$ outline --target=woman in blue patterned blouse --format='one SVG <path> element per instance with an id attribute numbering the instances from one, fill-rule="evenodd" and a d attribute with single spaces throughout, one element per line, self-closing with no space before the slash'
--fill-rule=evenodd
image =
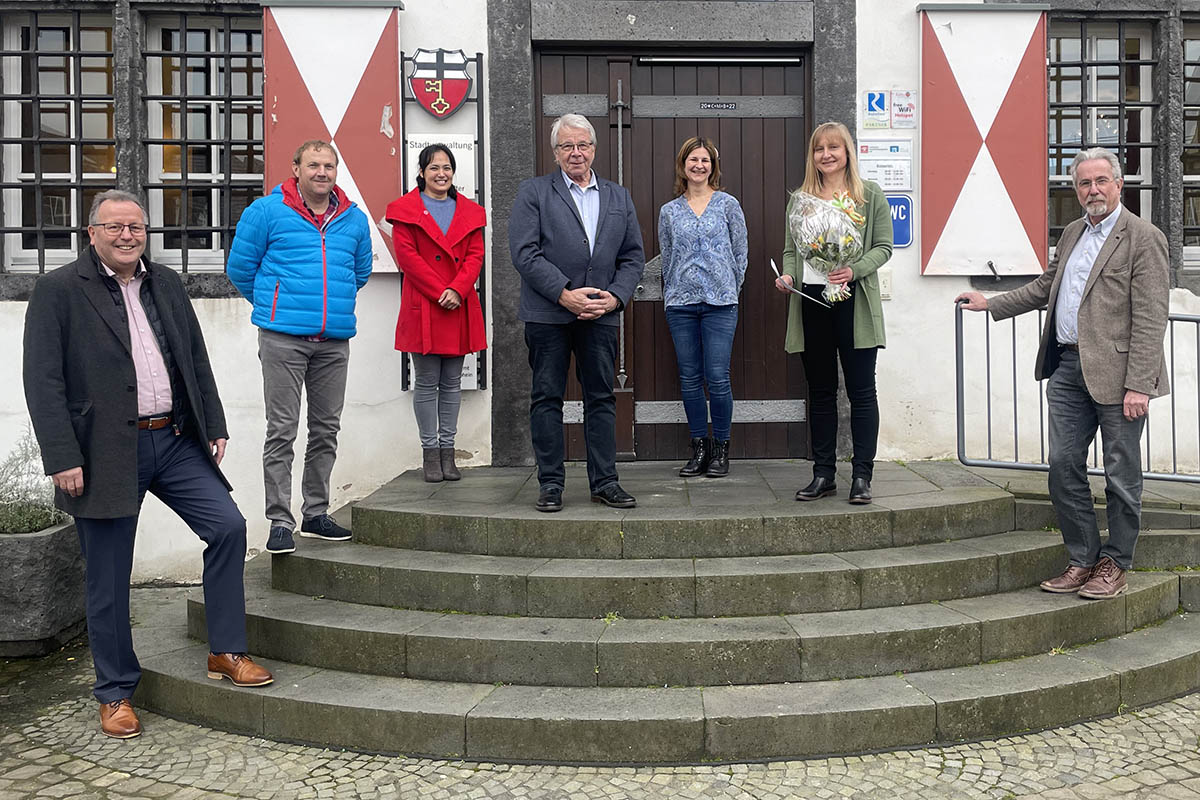
<path id="1" fill-rule="evenodd" d="M 658 234 L 661 257 L 666 317 L 676 351 L 681 391 L 691 438 L 692 457 L 678 473 L 684 477 L 727 475 L 733 401 L 729 372 L 732 344 L 738 317 L 738 297 L 745 274 L 748 256 L 747 231 L 743 212 L 736 198 L 720 190 L 719 152 L 710 140 L 693 137 L 684 142 L 675 160 L 675 198 L 661 207 Z M 713 437 L 708 439 L 708 421 L 710 405 Z M 709 392 L 706 404 L 705 383 Z"/>

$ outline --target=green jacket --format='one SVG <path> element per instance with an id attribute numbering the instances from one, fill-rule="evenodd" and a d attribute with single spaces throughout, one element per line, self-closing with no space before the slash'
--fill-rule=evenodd
<path id="1" fill-rule="evenodd" d="M 885 346 L 885 330 L 877 272 L 890 258 L 893 248 L 893 234 L 890 208 L 882 191 L 874 182 L 864 180 L 865 200 L 864 254 L 852 267 L 856 283 L 854 302 L 854 345 L 856 349 Z M 793 293 L 789 298 L 789 309 L 785 342 L 785 350 L 790 353 L 802 352 L 805 346 L 802 319 L 805 301 Z M 800 287 L 803 275 L 803 261 L 796 249 L 788 223 L 792 203 L 789 199 L 785 223 L 785 247 L 783 255 L 783 274 L 792 276 L 795 286 Z"/>

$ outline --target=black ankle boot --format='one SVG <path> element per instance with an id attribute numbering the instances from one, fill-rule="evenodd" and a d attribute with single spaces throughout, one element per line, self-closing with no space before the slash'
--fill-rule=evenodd
<path id="1" fill-rule="evenodd" d="M 690 445 L 693 451 L 691 459 L 679 471 L 680 477 L 695 477 L 704 474 L 708 468 L 712 454 L 712 440 L 705 437 L 691 439 Z"/>
<path id="2" fill-rule="evenodd" d="M 722 477 L 727 475 L 729 470 L 729 440 L 717 440 L 713 440 L 712 456 L 709 462 L 706 474 L 707 477 Z"/>

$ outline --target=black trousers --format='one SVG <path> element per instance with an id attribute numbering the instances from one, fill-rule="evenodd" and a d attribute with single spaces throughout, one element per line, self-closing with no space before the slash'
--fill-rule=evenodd
<path id="1" fill-rule="evenodd" d="M 175 512 L 205 542 L 203 579 L 209 646 L 212 652 L 247 652 L 243 574 L 246 549 L 246 523 L 199 442 L 190 436 L 176 436 L 170 427 L 153 431 L 139 430 L 138 464 L 139 500 L 149 490 Z M 86 564 L 87 624 L 96 677 L 93 694 L 102 704 L 131 696 L 141 677 L 140 666 L 133 649 L 129 610 L 130 580 L 138 516 L 109 519 L 76 517 L 75 522 Z"/>
<path id="2" fill-rule="evenodd" d="M 616 463 L 614 375 L 620 328 L 591 321 L 577 321 L 565 324 L 525 323 L 525 337 L 532 371 L 530 413 L 531 438 L 538 469 L 539 486 L 565 486 L 564 458 L 565 454 L 562 409 L 570 358 L 575 355 L 576 375 L 583 392 L 584 422 L 589 488 L 593 493 L 617 481 Z"/>
<path id="3" fill-rule="evenodd" d="M 830 309 L 806 302 L 803 314 L 805 348 L 802 357 L 809 388 L 809 415 L 815 476 L 833 478 L 836 470 L 838 363 L 840 359 L 851 409 L 851 431 L 853 443 L 852 477 L 871 481 L 879 431 L 879 413 L 875 379 L 877 347 L 854 349 L 853 323 L 856 294 L 849 299 L 834 303 Z M 804 291 L 820 299 L 820 287 L 813 289 L 806 283 Z"/>

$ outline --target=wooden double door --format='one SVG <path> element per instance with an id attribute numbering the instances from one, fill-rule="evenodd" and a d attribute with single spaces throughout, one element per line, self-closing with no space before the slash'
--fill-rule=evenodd
<path id="1" fill-rule="evenodd" d="M 555 169 L 548 133 L 555 117 L 568 112 L 585 114 L 597 130 L 596 174 L 626 186 L 634 198 L 649 266 L 633 303 L 624 310 L 616 386 L 618 451 L 620 460 L 681 459 L 688 453 L 688 439 L 672 339 L 665 318 L 657 263 L 659 208 L 674 197 L 674 159 L 683 140 L 698 135 L 711 139 L 719 149 L 722 187 L 741 202 L 749 231 L 749 262 L 741 299 L 731 361 L 731 381 L 735 400 L 731 452 L 734 458 L 808 457 L 807 388 L 800 359 L 783 351 L 788 299 L 774 289 L 769 259 L 781 263 L 786 197 L 802 182 L 807 139 L 809 74 L 806 54 L 710 53 L 676 55 L 546 50 L 536 53 L 535 111 L 539 122 L 537 138 L 539 175 Z M 572 372 L 564 414 L 568 459 L 584 459 L 581 394 Z"/>

